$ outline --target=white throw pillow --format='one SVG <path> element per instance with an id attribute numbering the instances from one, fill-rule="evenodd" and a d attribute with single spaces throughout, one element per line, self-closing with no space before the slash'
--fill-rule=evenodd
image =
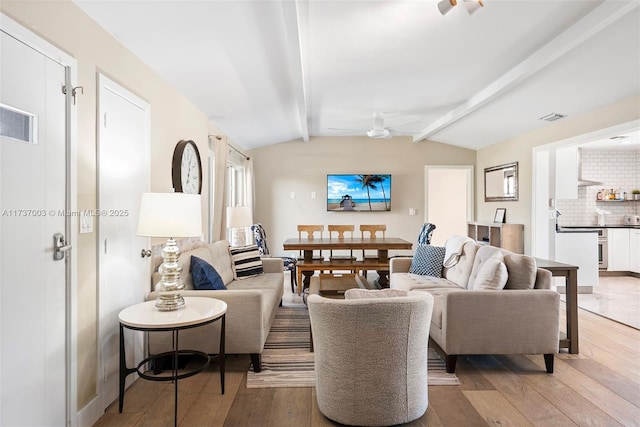
<path id="1" fill-rule="evenodd" d="M 484 261 L 479 267 L 478 272 L 471 288 L 473 290 L 500 290 L 505 287 L 508 277 L 506 266 L 499 256 L 493 256 Z"/>

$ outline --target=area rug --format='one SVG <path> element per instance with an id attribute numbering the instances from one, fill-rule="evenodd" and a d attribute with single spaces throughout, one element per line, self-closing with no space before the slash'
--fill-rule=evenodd
<path id="1" fill-rule="evenodd" d="M 307 307 L 280 307 L 266 341 L 262 356 L 262 371 L 258 373 L 248 370 L 246 388 L 295 387 L 313 387 L 315 383 L 314 360 L 314 353 L 309 351 L 309 319 Z M 445 367 L 445 363 L 434 349 L 429 348 L 428 361 L 428 384 L 433 386 L 438 385 L 460 385 L 459 380 L 455 374 L 447 374 Z"/>

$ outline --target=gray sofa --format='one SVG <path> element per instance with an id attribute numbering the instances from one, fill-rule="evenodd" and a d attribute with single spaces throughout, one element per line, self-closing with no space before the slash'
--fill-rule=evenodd
<path id="1" fill-rule="evenodd" d="M 277 310 L 282 300 L 284 279 L 282 258 L 262 258 L 264 274 L 239 280 L 234 279 L 234 275 L 228 241 L 222 240 L 211 244 L 202 246 L 183 252 L 178 261 L 182 269 L 181 277 L 186 287 L 182 293 L 182 297 L 207 297 L 219 299 L 227 303 L 225 351 L 228 354 L 250 354 L 254 372 L 259 372 L 261 368 L 261 354 Z M 208 325 L 180 332 L 180 349 L 198 350 L 209 354 L 217 354 L 219 350 L 220 321 Z M 205 260 L 214 267 L 224 281 L 227 290 L 195 290 L 190 272 L 190 260 L 192 255 Z M 172 349 L 171 333 L 155 332 L 149 335 L 149 350 L 153 355 Z M 159 272 L 153 274 L 153 287 L 159 279 Z M 147 299 L 154 300 L 157 296 L 155 292 L 151 292 Z"/>
<path id="2" fill-rule="evenodd" d="M 547 372 L 553 373 L 554 354 L 559 350 L 559 294 L 551 289 L 551 272 L 536 267 L 534 258 L 493 247 L 468 242 L 461 246 L 457 263 L 451 267 L 442 269 L 442 278 L 409 273 L 413 258 L 391 258 L 390 263 L 390 288 L 428 292 L 435 298 L 429 337 L 446 353 L 447 372 L 454 373 L 457 355 L 490 354 L 543 354 Z M 484 263 L 492 257 L 498 257 L 506 268 L 507 280 L 503 290 L 474 289 L 478 275 Z"/>

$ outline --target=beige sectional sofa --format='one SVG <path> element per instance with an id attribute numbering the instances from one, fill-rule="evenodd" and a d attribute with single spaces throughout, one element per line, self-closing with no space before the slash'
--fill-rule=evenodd
<path id="1" fill-rule="evenodd" d="M 559 294 L 551 289 L 551 272 L 537 268 L 533 258 L 486 245 L 480 245 L 474 242 L 468 242 L 461 246 L 457 263 L 449 268 L 443 267 L 441 278 L 409 273 L 413 258 L 391 258 L 390 263 L 390 288 L 429 292 L 434 298 L 434 307 L 429 336 L 446 354 L 447 372 L 454 372 L 457 355 L 490 354 L 543 354 L 547 372 L 552 373 L 554 356 L 559 346 Z M 491 262 L 496 263 L 496 257 L 506 268 L 507 279 L 503 290 L 485 290 L 480 284 L 479 276 L 485 263 Z"/>
<path id="2" fill-rule="evenodd" d="M 222 240 L 211 244 L 202 246 L 184 252 L 180 255 L 179 263 L 182 268 L 181 277 L 186 287 L 181 295 L 185 297 L 207 297 L 219 299 L 227 303 L 225 351 L 228 354 L 250 354 L 254 371 L 261 371 L 261 354 L 277 310 L 281 304 L 283 293 L 283 260 L 278 258 L 262 258 L 264 273 L 257 276 L 235 280 L 228 240 Z M 198 350 L 209 354 L 217 354 L 219 350 L 220 322 L 180 332 L 180 349 Z M 204 260 L 213 266 L 221 277 L 227 290 L 198 290 L 194 288 L 190 272 L 190 260 L 192 255 Z M 172 342 L 170 333 L 155 332 L 149 335 L 149 350 L 153 355 L 171 349 Z M 159 273 L 153 273 L 153 287 L 159 279 Z M 157 295 L 152 291 L 147 300 L 154 300 Z"/>

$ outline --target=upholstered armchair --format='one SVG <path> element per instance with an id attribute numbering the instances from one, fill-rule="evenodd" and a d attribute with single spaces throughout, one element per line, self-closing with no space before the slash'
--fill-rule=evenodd
<path id="1" fill-rule="evenodd" d="M 433 297 L 426 293 L 388 289 L 379 291 L 351 289 L 345 293 L 345 299 L 332 299 L 314 295 L 307 297 L 315 355 L 316 391 L 319 410 L 328 418 L 341 424 L 365 426 L 377 426 L 401 424 L 420 418 L 426 411 L 428 405 L 427 372 L 429 326 L 433 307 Z"/>

